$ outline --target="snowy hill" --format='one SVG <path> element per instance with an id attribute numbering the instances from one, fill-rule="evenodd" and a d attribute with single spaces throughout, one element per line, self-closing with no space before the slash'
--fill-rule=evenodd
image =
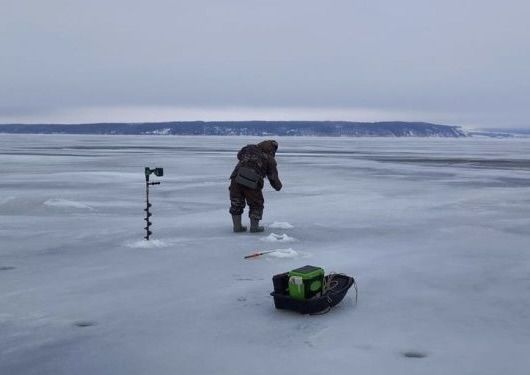
<path id="1" fill-rule="evenodd" d="M 281 121 L 204 122 L 203 122 L 191 122 L 135 123 L 134 124 L 118 123 L 74 124 L 69 125 L 49 124 L 10 124 L 0 125 L 0 133 L 71 134 L 98 134 L 129 135 L 133 134 L 152 135 L 228 135 L 263 136 L 267 135 L 280 136 L 323 136 L 374 137 L 463 137 L 467 135 L 457 126 L 441 125 L 418 122 L 383 122 L 367 123 L 363 122 Z"/>

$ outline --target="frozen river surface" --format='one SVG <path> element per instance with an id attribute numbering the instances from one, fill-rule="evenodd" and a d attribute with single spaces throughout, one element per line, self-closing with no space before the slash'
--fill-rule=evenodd
<path id="1" fill-rule="evenodd" d="M 232 234 L 228 206 L 228 180 L 238 148 L 257 139 L 238 137 L 74 136 L 0 135 L 2 178 L 0 185 L 0 375 L 124 374 L 441 374 L 529 374 L 530 366 L 530 140 L 446 139 L 354 139 L 280 138 L 279 169 L 285 188 L 279 193 L 265 187 L 264 234 Z M 323 266 L 327 272 L 343 272 L 357 277 L 360 298 L 355 306 L 353 288 L 342 303 L 326 315 L 304 316 L 275 310 L 270 296 L 272 275 L 308 264 Z M 164 167 L 166 174 L 152 190 L 153 242 L 143 242 L 144 166 Z M 274 249 L 284 250 L 253 260 L 242 260 L 245 254 Z"/>

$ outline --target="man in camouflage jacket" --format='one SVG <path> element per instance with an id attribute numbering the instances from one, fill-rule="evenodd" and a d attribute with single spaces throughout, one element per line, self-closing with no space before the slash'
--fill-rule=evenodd
<path id="1" fill-rule="evenodd" d="M 273 140 L 267 140 L 255 145 L 248 145 L 242 148 L 238 153 L 237 157 L 239 161 L 230 177 L 231 183 L 229 188 L 231 205 L 230 210 L 233 221 L 233 228 L 234 232 L 245 232 L 247 228 L 241 224 L 241 216 L 244 210 L 246 201 L 249 207 L 249 215 L 251 223 L 250 232 L 263 232 L 264 228 L 259 226 L 259 222 L 262 218 L 264 206 L 264 200 L 262 192 L 265 177 L 267 177 L 272 187 L 277 191 L 281 191 L 282 185 L 278 175 L 277 164 L 275 158 L 275 154 L 278 148 L 278 143 Z"/>

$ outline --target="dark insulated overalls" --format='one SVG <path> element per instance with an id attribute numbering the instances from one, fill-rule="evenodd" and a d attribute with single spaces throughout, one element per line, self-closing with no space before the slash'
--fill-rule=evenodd
<path id="1" fill-rule="evenodd" d="M 267 177 L 273 188 L 278 191 L 283 187 L 278 176 L 276 161 L 274 157 L 277 145 L 274 141 L 264 141 L 257 145 L 248 145 L 242 148 L 238 153 L 238 158 L 239 162 L 230 176 L 231 182 L 229 188 L 231 205 L 229 210 L 232 215 L 242 215 L 247 203 L 249 207 L 249 217 L 254 219 L 261 220 L 263 215 L 264 205 L 264 198 L 262 193 L 263 185 L 263 179 Z M 242 167 L 252 168 L 261 178 L 257 188 L 251 189 L 235 182 L 234 178 L 238 175 L 238 169 Z"/>

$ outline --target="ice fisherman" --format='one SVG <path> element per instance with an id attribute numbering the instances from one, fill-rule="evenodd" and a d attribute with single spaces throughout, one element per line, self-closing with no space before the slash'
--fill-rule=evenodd
<path id="1" fill-rule="evenodd" d="M 277 191 L 281 191 L 282 185 L 278 175 L 277 166 L 275 155 L 278 148 L 278 143 L 273 140 L 266 140 L 255 145 L 251 144 L 244 147 L 238 152 L 237 157 L 239 161 L 230 177 L 231 182 L 229 187 L 231 207 L 229 211 L 232 216 L 234 232 L 246 232 L 247 227 L 242 225 L 242 216 L 246 203 L 249 205 L 250 228 L 250 232 L 256 233 L 265 231 L 263 227 L 259 226 L 259 222 L 262 218 L 264 206 L 264 198 L 262 192 L 264 184 L 264 178 L 267 177 L 272 187 Z"/>

